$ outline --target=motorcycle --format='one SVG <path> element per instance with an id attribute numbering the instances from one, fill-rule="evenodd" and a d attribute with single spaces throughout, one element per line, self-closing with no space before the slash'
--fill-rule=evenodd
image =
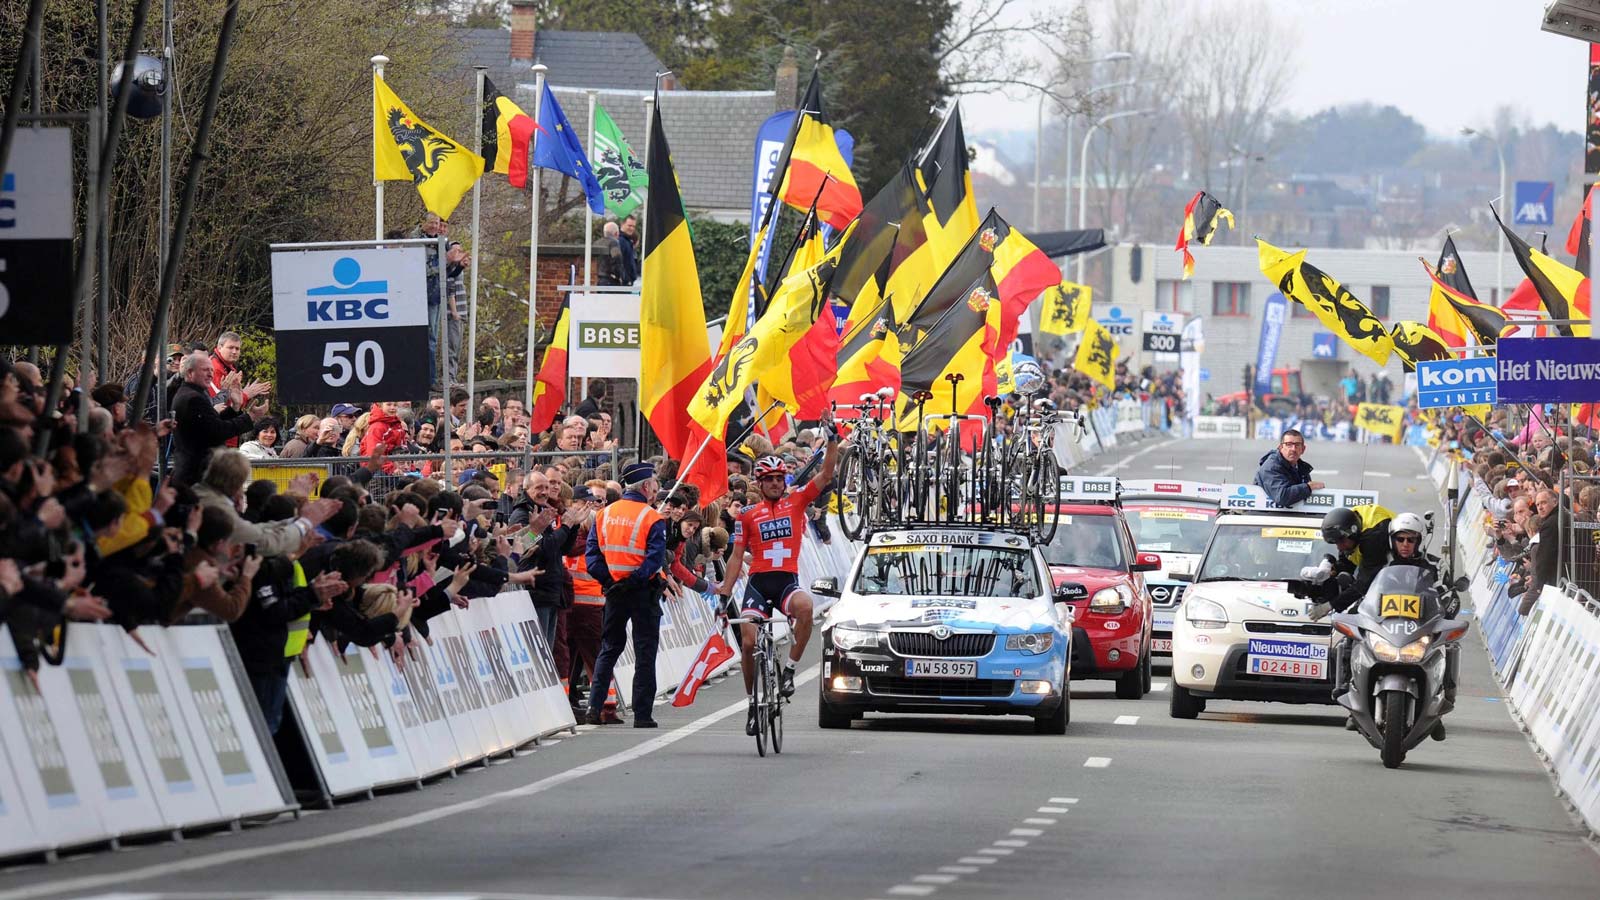
<path id="1" fill-rule="evenodd" d="M 1351 642 L 1349 689 L 1335 699 L 1351 713 L 1357 729 L 1380 754 L 1384 766 L 1397 769 L 1409 751 L 1430 735 L 1443 740 L 1442 718 L 1454 707 L 1453 691 L 1446 691 L 1447 658 L 1456 652 L 1456 643 L 1468 632 L 1469 622 L 1451 617 L 1460 609 L 1456 593 L 1465 587 L 1465 578 L 1448 585 L 1435 585 L 1424 569 L 1410 566 L 1392 566 L 1382 569 L 1354 611 L 1332 615 L 1331 626 Z"/>

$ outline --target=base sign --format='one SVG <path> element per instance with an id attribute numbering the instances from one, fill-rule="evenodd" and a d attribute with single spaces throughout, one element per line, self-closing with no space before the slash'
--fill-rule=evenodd
<path id="1" fill-rule="evenodd" d="M 1585 337 L 1546 337 L 1542 338 L 1502 338 L 1497 345 L 1497 375 L 1498 403 L 1582 403 L 1600 400 L 1600 342 Z"/>
<path id="2" fill-rule="evenodd" d="M 1493 404 L 1497 398 L 1495 360 L 1491 358 L 1419 361 L 1416 374 L 1418 382 L 1418 406 L 1422 409 Z"/>
<path id="3" fill-rule="evenodd" d="M 0 331 L 5 343 L 19 345 L 65 344 L 73 341 L 76 315 L 72 255 L 75 226 L 72 174 L 73 147 L 69 128 L 34 128 L 18 127 L 6 172 L 0 175 Z"/>
<path id="4" fill-rule="evenodd" d="M 369 403 L 425 397 L 428 390 L 428 328 L 426 250 L 422 245 L 391 247 L 358 247 L 324 250 L 273 250 L 271 264 L 279 400 L 287 404 Z"/>

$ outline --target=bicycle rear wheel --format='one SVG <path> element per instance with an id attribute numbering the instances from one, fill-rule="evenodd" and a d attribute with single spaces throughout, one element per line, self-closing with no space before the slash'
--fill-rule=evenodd
<path id="1" fill-rule="evenodd" d="M 770 735 L 771 743 L 774 754 L 782 753 L 783 727 L 783 708 L 786 701 L 780 694 L 774 693 L 773 698 L 774 700 L 770 716 Z"/>
<path id="2" fill-rule="evenodd" d="M 863 455 L 857 446 L 849 446 L 842 451 L 838 465 L 838 485 L 837 500 L 839 504 L 837 516 L 841 529 L 850 540 L 859 540 L 866 524 L 868 505 L 871 501 L 866 487 L 867 477 Z"/>
<path id="3" fill-rule="evenodd" d="M 759 756 L 766 757 L 769 724 L 769 718 L 767 714 L 767 707 L 772 688 L 769 676 L 770 656 L 762 652 L 757 661 L 759 669 L 755 682 L 756 693 L 757 725 L 756 741 Z"/>
<path id="4" fill-rule="evenodd" d="M 1059 467 L 1052 453 L 1042 453 L 1034 460 L 1030 507 L 1034 517 L 1036 533 L 1041 543 L 1049 543 L 1056 534 L 1057 524 L 1056 515 L 1051 508 L 1059 503 Z"/>

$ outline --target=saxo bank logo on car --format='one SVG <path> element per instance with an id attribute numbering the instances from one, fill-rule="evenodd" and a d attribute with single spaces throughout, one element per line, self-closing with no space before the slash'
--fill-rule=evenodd
<path id="1" fill-rule="evenodd" d="M 426 258 L 422 246 L 300 251 L 275 249 L 272 259 L 274 307 L 280 393 L 285 402 L 368 401 L 420 395 L 428 380 Z"/>

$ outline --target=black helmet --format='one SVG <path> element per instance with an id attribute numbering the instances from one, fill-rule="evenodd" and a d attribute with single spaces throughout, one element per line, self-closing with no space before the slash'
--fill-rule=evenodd
<path id="1" fill-rule="evenodd" d="M 1336 543 L 1342 539 L 1355 539 L 1360 533 L 1362 528 L 1360 519 L 1355 512 L 1348 508 L 1341 507 L 1332 510 L 1325 515 L 1321 525 L 1323 539 L 1329 543 Z"/>

